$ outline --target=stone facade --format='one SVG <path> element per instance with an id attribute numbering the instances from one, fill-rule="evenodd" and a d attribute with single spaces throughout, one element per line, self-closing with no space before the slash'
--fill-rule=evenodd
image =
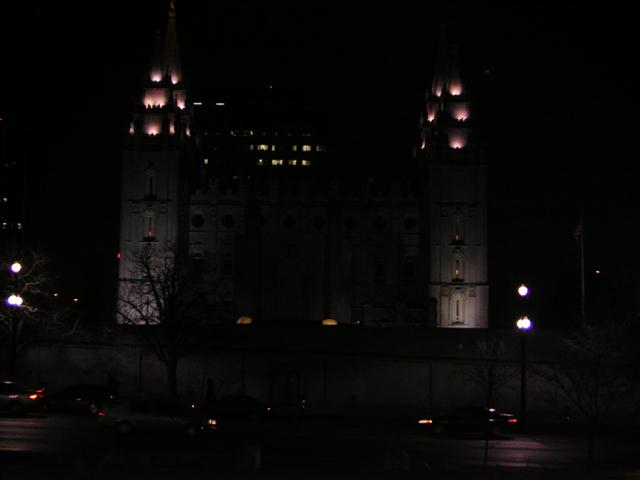
<path id="1" fill-rule="evenodd" d="M 119 281 L 122 286 L 132 279 L 130 259 L 134 250 L 148 244 L 172 244 L 195 258 L 214 263 L 218 278 L 211 297 L 223 306 L 223 316 L 230 321 L 245 315 L 264 323 L 318 322 L 331 318 L 342 324 L 371 326 L 414 325 L 454 328 L 488 327 L 486 168 L 473 143 L 469 103 L 444 42 L 433 86 L 427 96 L 415 158 L 394 160 L 400 168 L 381 175 L 366 171 L 337 173 L 330 164 L 336 153 L 321 134 L 321 128 L 294 114 L 283 120 L 257 121 L 246 118 L 208 130 L 225 109 L 235 108 L 220 101 L 208 114 L 215 121 L 195 121 L 205 108 L 190 103 L 183 83 L 175 32 L 175 12 L 171 10 L 164 47 L 159 41 L 149 77 L 127 135 L 124 160 Z"/>

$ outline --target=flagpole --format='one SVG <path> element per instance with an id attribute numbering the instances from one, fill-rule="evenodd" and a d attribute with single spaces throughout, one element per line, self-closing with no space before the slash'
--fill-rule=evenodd
<path id="1" fill-rule="evenodd" d="M 584 250 L 584 238 L 585 234 L 584 223 L 584 213 L 581 213 L 580 224 L 580 245 L 581 267 L 581 326 L 584 327 L 586 323 L 585 310 L 585 273 Z"/>

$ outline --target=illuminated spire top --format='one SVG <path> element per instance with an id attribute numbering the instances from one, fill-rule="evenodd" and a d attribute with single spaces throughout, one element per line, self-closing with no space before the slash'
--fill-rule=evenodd
<path id="1" fill-rule="evenodd" d="M 436 64 L 431 92 L 434 96 L 439 97 L 445 92 L 455 96 L 463 94 L 463 88 L 460 75 L 457 47 L 448 40 L 447 31 L 446 26 L 442 25 L 440 34 Z"/>
<path id="2" fill-rule="evenodd" d="M 182 74 L 175 22 L 176 14 L 175 5 L 175 1 L 171 0 L 169 6 L 168 21 L 165 38 L 164 46 L 162 47 L 160 36 L 156 39 L 155 50 L 151 72 L 151 80 L 155 82 L 160 82 L 167 74 L 173 84 L 179 83 L 182 79 Z"/>
<path id="3" fill-rule="evenodd" d="M 429 144 L 443 143 L 452 149 L 464 149 L 469 143 L 471 109 L 469 101 L 463 86 L 460 73 L 457 47 L 448 40 L 446 27 L 442 26 L 440 31 L 438 48 L 432 86 L 427 92 L 425 109 L 422 114 L 419 150 L 426 150 Z"/>
<path id="4" fill-rule="evenodd" d="M 169 74 L 171 79 L 172 83 L 176 84 L 182 80 L 182 72 L 179 58 L 179 54 L 176 30 L 175 25 L 175 1 L 171 0 L 170 4 L 168 24 L 165 40 L 164 53 L 164 72 Z"/>

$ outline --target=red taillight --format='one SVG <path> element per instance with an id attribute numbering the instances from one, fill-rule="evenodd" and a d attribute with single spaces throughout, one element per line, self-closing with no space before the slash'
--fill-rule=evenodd
<path id="1" fill-rule="evenodd" d="M 45 390 L 44 388 L 40 388 L 42 389 L 37 389 L 35 392 L 38 394 L 43 394 Z"/>
<path id="2" fill-rule="evenodd" d="M 519 421 L 515 418 L 510 418 L 509 420 L 508 418 L 508 423 L 512 423 L 513 424 L 518 422 Z"/>
<path id="3" fill-rule="evenodd" d="M 104 417 L 105 415 L 106 414 L 102 411 L 99 411 L 97 415 L 100 417 Z"/>
<path id="4" fill-rule="evenodd" d="M 39 398 L 38 394 L 32 394 L 27 397 L 31 400 L 37 400 Z"/>

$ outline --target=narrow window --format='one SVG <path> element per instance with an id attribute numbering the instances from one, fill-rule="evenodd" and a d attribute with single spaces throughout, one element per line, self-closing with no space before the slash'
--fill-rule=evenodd
<path id="1" fill-rule="evenodd" d="M 155 171 L 150 169 L 145 172 L 145 197 L 149 198 L 153 198 L 155 195 Z"/>
<path id="2" fill-rule="evenodd" d="M 153 211 L 146 211 L 144 217 L 144 240 L 150 241 L 155 239 L 156 234 L 155 229 L 155 215 Z"/>

